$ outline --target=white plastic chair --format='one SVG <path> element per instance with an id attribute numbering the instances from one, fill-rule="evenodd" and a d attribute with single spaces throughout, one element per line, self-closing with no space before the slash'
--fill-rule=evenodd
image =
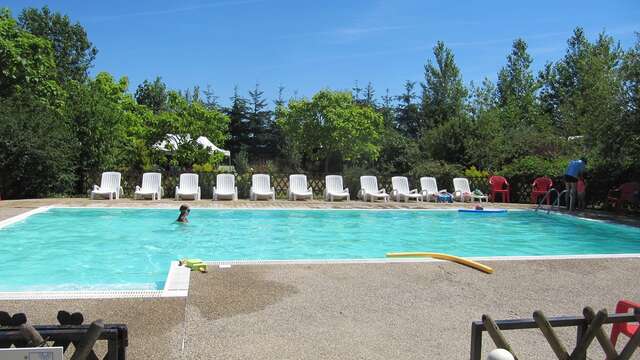
<path id="1" fill-rule="evenodd" d="M 254 174 L 252 177 L 252 185 L 250 189 L 250 200 L 254 201 L 260 198 L 264 198 L 268 199 L 275 200 L 275 189 L 270 184 L 270 176 L 267 174 Z"/>
<path id="2" fill-rule="evenodd" d="M 438 190 L 436 179 L 433 177 L 420 177 L 421 191 L 422 196 L 423 194 L 423 200 L 430 201 L 437 200 L 440 191 Z"/>
<path id="3" fill-rule="evenodd" d="M 103 172 L 101 178 L 101 182 L 100 186 L 94 185 L 92 190 L 90 196 L 93 201 L 96 195 L 103 197 L 109 196 L 109 200 L 118 199 L 123 191 L 122 187 L 120 186 L 121 178 L 121 173 L 117 172 Z"/>
<path id="4" fill-rule="evenodd" d="M 338 175 L 327 175 L 325 178 L 325 182 L 324 199 L 333 202 L 334 198 L 338 198 L 339 199 L 344 198 L 348 201 L 350 200 L 350 196 L 349 189 L 343 187 L 343 180 L 342 176 Z"/>
<path id="5" fill-rule="evenodd" d="M 366 202 L 369 198 L 372 202 L 379 199 L 383 199 L 386 203 L 389 198 L 389 194 L 387 194 L 385 189 L 379 189 L 378 187 L 377 178 L 374 176 L 360 176 L 360 184 L 361 188 L 359 194 L 362 199 Z"/>
<path id="6" fill-rule="evenodd" d="M 218 200 L 222 198 L 231 198 L 231 200 L 238 200 L 238 191 L 235 185 L 235 176 L 232 174 L 218 174 L 216 177 L 216 186 L 213 187 L 213 200 Z"/>
<path id="7" fill-rule="evenodd" d="M 415 199 L 417 203 L 423 200 L 422 194 L 418 193 L 417 189 L 410 190 L 407 177 L 399 176 L 395 176 L 391 178 L 392 182 L 392 198 L 393 196 L 397 202 L 403 200 L 407 202 L 411 199 Z"/>
<path id="8" fill-rule="evenodd" d="M 294 174 L 289 177 L 288 199 L 295 201 L 298 199 L 313 199 L 313 189 L 310 187 L 308 187 L 307 179 L 306 175 L 300 174 Z"/>
<path id="9" fill-rule="evenodd" d="M 471 201 L 476 200 L 488 202 L 488 196 L 484 195 L 478 195 L 471 192 L 469 183 L 467 178 L 453 178 L 454 192 L 454 199 L 464 202 L 468 200 Z"/>
<path id="10" fill-rule="evenodd" d="M 152 200 L 160 200 L 163 194 L 163 190 L 161 184 L 161 173 L 143 173 L 142 186 L 136 186 L 134 194 L 134 199 L 144 198 L 150 195 Z"/>
<path id="11" fill-rule="evenodd" d="M 194 200 L 201 200 L 201 190 L 199 184 L 199 178 L 197 174 L 191 173 L 180 174 L 179 186 L 176 187 L 175 194 L 175 199 L 178 200 L 186 198 L 190 198 Z"/>

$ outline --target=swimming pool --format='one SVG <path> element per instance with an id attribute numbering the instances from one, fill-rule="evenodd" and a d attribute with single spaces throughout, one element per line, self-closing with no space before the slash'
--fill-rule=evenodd
<path id="1" fill-rule="evenodd" d="M 53 208 L 0 229 L 0 242 L 3 250 L 0 254 L 0 291 L 162 289 L 171 261 L 186 257 L 214 260 L 368 259 L 383 258 L 390 251 L 426 251 L 441 252 L 470 257 L 489 256 L 526 256 L 640 253 L 640 229 L 631 227 L 530 211 L 512 211 L 502 214 L 467 214 L 454 211 L 376 210 L 244 210 L 193 209 L 189 224 L 176 224 L 176 209 L 95 209 Z"/>

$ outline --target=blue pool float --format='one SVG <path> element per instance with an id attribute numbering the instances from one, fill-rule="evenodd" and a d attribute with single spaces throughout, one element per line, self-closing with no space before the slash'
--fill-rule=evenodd
<path id="1" fill-rule="evenodd" d="M 459 209 L 458 212 L 465 213 L 506 213 L 507 211 L 507 209 L 486 209 L 482 210 L 470 209 Z"/>

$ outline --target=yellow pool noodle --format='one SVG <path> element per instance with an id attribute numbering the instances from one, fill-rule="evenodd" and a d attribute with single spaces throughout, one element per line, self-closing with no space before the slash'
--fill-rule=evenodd
<path id="1" fill-rule="evenodd" d="M 398 258 L 417 257 L 429 257 L 442 260 L 446 260 L 458 263 L 475 269 L 489 274 L 493 273 L 494 271 L 492 268 L 469 259 L 462 258 L 457 256 L 439 253 L 425 252 L 399 252 L 397 253 L 387 253 L 386 257 Z"/>

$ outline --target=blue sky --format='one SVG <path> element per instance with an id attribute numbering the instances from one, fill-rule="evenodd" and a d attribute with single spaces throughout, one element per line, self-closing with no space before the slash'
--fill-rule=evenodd
<path id="1" fill-rule="evenodd" d="M 513 39 L 521 36 L 528 42 L 536 70 L 549 61 L 558 59 L 564 54 L 566 41 L 576 26 L 583 26 L 592 40 L 603 29 L 628 49 L 635 40 L 634 31 L 640 31 L 640 2 L 636 0 L 604 1 L 505 1 L 428 1 L 424 0 L 372 1 L 207 0 L 159 1 L 21 1 L 9 0 L 7 4 L 16 16 L 22 7 L 47 5 L 54 10 L 67 14 L 86 28 L 91 40 L 99 50 L 92 73 L 103 71 L 129 78 L 131 92 L 143 80 L 161 76 L 170 88 L 183 89 L 198 84 L 203 88 L 209 83 L 226 105 L 235 85 L 244 94 L 258 83 L 271 100 L 276 96 L 278 85 L 286 86 L 285 96 L 310 96 L 321 88 L 350 89 L 357 80 L 362 87 L 370 80 L 380 96 L 389 88 L 392 95 L 400 94 L 404 80 L 420 81 L 423 77 L 423 66 L 432 55 L 432 48 L 437 40 L 442 40 L 453 49 L 465 82 L 479 82 L 485 77 L 494 78 L 504 63 Z"/>

